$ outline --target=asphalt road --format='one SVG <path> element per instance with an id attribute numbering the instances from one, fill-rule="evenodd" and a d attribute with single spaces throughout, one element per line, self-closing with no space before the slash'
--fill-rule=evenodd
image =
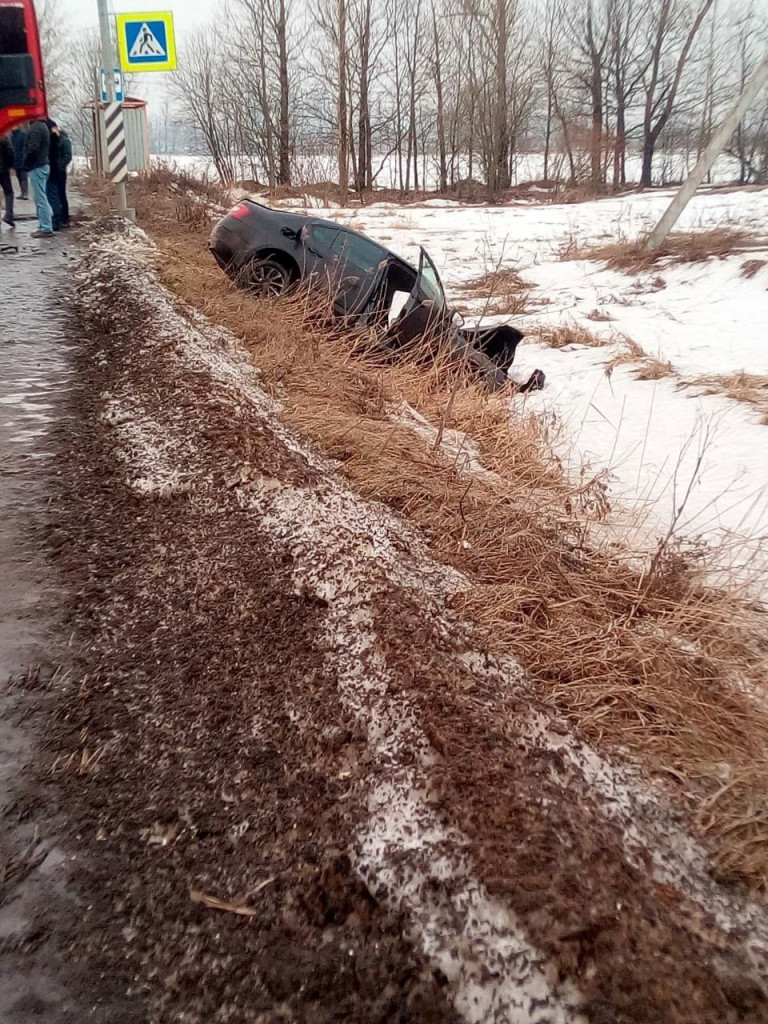
<path id="1" fill-rule="evenodd" d="M 54 575 L 45 558 L 43 537 L 52 476 L 55 472 L 54 435 L 61 420 L 66 393 L 73 383 L 60 292 L 72 270 L 77 249 L 71 233 L 48 240 L 33 240 L 32 204 L 19 202 L 17 213 L 31 217 L 20 221 L 14 232 L 3 225 L 0 246 L 0 1023 L 24 1024 L 28 1021 L 60 1023 L 81 1018 L 84 1011 L 67 990 L 67 965 L 59 954 L 61 929 L 72 918 L 73 902 L 66 889 L 66 858 L 56 839 L 61 827 L 35 797 L 29 774 L 36 747 L 67 676 L 61 662 L 64 643 L 60 628 L 59 599 Z"/>

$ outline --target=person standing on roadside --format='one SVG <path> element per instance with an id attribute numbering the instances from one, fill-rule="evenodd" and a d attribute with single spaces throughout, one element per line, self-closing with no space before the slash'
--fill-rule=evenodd
<path id="1" fill-rule="evenodd" d="M 57 191 L 61 208 L 61 219 L 60 226 L 65 228 L 69 227 L 69 207 L 67 191 L 68 170 L 73 158 L 73 152 L 72 143 L 66 131 L 60 128 L 59 134 L 58 158 L 56 168 L 51 164 L 51 173 L 55 174 Z"/>
<path id="2" fill-rule="evenodd" d="M 14 150 L 9 135 L 0 137 L 0 190 L 4 194 L 5 208 L 2 220 L 11 227 L 15 227 L 14 212 L 14 195 L 10 172 L 15 166 Z"/>
<path id="3" fill-rule="evenodd" d="M 32 185 L 38 220 L 38 230 L 32 233 L 32 238 L 44 238 L 53 237 L 52 209 L 48 200 L 46 191 L 49 174 L 50 132 L 45 120 L 40 119 L 33 122 L 29 127 L 26 144 L 24 168 Z"/>
<path id="4" fill-rule="evenodd" d="M 26 127 L 18 127 L 11 132 L 11 142 L 13 147 L 15 171 L 19 186 L 19 193 L 18 198 L 21 200 L 28 200 L 28 178 L 24 166 L 26 148 L 27 132 Z"/>
<path id="5" fill-rule="evenodd" d="M 57 123 L 49 118 L 46 122 L 49 132 L 50 143 L 49 150 L 49 174 L 46 186 L 46 195 L 52 211 L 52 224 L 54 233 L 60 230 L 62 219 L 62 205 L 58 190 L 57 171 L 59 156 L 60 130 Z"/>

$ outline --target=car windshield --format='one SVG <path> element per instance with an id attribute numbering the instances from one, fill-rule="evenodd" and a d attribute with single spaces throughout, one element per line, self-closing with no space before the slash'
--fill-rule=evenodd
<path id="1" fill-rule="evenodd" d="M 423 295 L 434 304 L 435 309 L 442 310 L 446 307 L 446 298 L 440 278 L 430 257 L 422 249 L 419 284 Z"/>

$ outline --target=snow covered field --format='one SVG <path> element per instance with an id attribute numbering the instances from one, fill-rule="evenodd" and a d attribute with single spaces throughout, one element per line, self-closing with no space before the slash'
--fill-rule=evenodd
<path id="1" fill-rule="evenodd" d="M 295 179 L 307 183 L 337 181 L 337 155 L 333 152 L 310 154 L 295 154 Z M 656 160 L 654 182 L 664 182 L 681 179 L 692 169 L 696 161 L 696 153 L 659 153 Z M 217 181 L 217 175 L 210 157 L 185 154 L 171 155 L 152 155 L 153 162 Z M 544 153 L 519 153 L 514 160 L 512 170 L 512 184 L 541 180 L 544 175 Z M 398 188 L 401 180 L 397 157 L 386 154 L 374 154 L 373 165 L 376 174 L 375 185 L 380 188 Z M 428 190 L 437 190 L 439 183 L 439 171 L 436 156 L 427 153 L 420 159 L 419 186 Z M 739 169 L 738 161 L 724 154 L 718 159 L 712 173 L 712 182 L 727 183 L 738 179 Z M 553 154 L 550 159 L 549 174 L 551 178 L 566 178 L 569 172 L 565 155 Z M 628 182 L 640 181 L 642 161 L 640 154 L 629 153 L 626 162 L 626 173 Z M 477 161 L 471 169 L 467 157 L 459 159 L 458 177 L 483 178 Z M 240 175 L 244 180 L 253 177 L 251 160 L 244 156 L 241 161 Z M 261 172 L 258 180 L 266 180 L 266 172 Z"/>
<path id="2" fill-rule="evenodd" d="M 699 263 L 670 266 L 661 264 L 636 275 L 613 271 L 594 260 L 563 261 L 559 254 L 569 246 L 636 238 L 656 221 L 673 193 L 665 192 L 562 206 L 521 203 L 506 207 L 466 207 L 440 199 L 409 206 L 381 204 L 350 210 L 324 210 L 321 215 L 355 226 L 415 262 L 422 244 L 436 261 L 451 299 L 479 314 L 484 304 L 466 294 L 467 283 L 498 267 L 514 267 L 532 287 L 531 313 L 510 318 L 531 336 L 543 325 L 582 325 L 606 343 L 601 347 L 574 345 L 556 350 L 529 340 L 518 352 L 521 372 L 540 366 L 549 378 L 543 393 L 527 396 L 528 407 L 553 420 L 561 450 L 576 473 L 584 462 L 607 475 L 611 493 L 637 512 L 633 541 L 651 546 L 674 525 L 680 536 L 703 538 L 721 549 L 722 561 L 758 583 L 768 567 L 768 429 L 755 407 L 679 383 L 706 374 L 750 373 L 768 375 L 768 191 L 702 192 L 687 210 L 678 228 L 690 232 L 718 226 L 743 227 L 766 239 L 764 249 Z M 648 354 L 672 365 L 672 374 L 658 380 L 636 380 L 637 361 L 607 370 L 606 364 L 620 349 L 625 334 Z M 747 261 L 767 261 L 749 278 L 741 270 Z"/>

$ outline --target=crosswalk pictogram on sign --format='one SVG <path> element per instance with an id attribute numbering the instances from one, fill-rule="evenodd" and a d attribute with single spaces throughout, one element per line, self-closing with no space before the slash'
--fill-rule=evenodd
<path id="1" fill-rule="evenodd" d="M 155 34 L 145 21 L 141 26 L 134 43 L 129 53 L 130 57 L 134 59 L 138 58 L 155 57 L 163 59 L 167 59 L 167 53 L 165 48 L 159 41 Z"/>

